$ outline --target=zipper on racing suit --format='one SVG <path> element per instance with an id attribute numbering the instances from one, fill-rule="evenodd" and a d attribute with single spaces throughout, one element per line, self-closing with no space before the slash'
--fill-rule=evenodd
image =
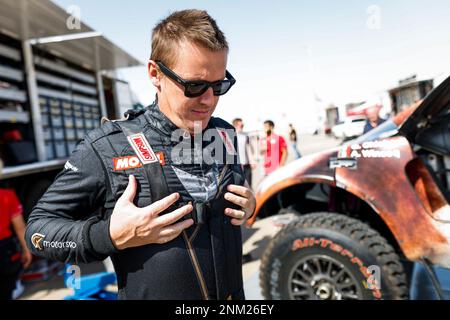
<path id="1" fill-rule="evenodd" d="M 205 280 L 199 263 L 193 247 L 192 242 L 202 225 L 197 225 L 192 234 L 190 238 L 188 236 L 185 230 L 183 232 L 183 237 L 186 243 L 189 255 L 194 268 L 200 287 L 203 299 L 206 300 L 210 300 Z M 220 174 L 217 182 L 218 186 L 218 190 L 214 198 L 217 199 L 222 189 L 221 184 L 229 167 L 228 165 L 225 165 Z"/>

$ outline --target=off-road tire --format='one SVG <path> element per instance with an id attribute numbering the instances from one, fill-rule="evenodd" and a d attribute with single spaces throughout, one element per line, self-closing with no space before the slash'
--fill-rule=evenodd
<path id="1" fill-rule="evenodd" d="M 260 269 L 260 285 L 264 299 L 343 299 L 348 298 L 368 300 L 377 299 L 408 299 L 409 295 L 406 276 L 398 255 L 390 244 L 377 232 L 361 221 L 340 214 L 325 212 L 302 215 L 284 227 L 270 242 L 262 257 Z M 327 282 L 326 275 L 334 273 L 338 278 L 328 277 L 334 281 Z M 344 290 L 352 290 L 348 292 L 337 290 L 349 284 L 354 284 Z M 329 267 L 333 270 L 327 272 L 321 270 Z M 344 273 L 340 275 L 339 267 L 342 267 Z M 328 292 L 333 292 L 330 297 L 326 296 Z M 316 287 L 320 281 L 320 290 Z M 299 278 L 302 286 L 298 287 Z M 302 278 L 306 273 L 308 277 Z M 306 291 L 310 294 L 304 295 Z"/>

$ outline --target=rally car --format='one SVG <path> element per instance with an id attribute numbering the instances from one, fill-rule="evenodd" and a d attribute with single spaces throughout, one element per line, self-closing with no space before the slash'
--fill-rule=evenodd
<path id="1" fill-rule="evenodd" d="M 256 192 L 258 208 L 247 224 L 252 225 L 256 219 L 284 213 L 295 213 L 295 218 L 283 228 L 270 242 L 261 260 L 260 280 L 263 296 L 268 299 L 408 299 L 410 294 L 411 274 L 415 262 L 450 268 L 450 84 L 450 76 L 422 101 L 394 117 L 368 133 L 339 147 L 303 157 L 278 170 L 263 180 Z"/>

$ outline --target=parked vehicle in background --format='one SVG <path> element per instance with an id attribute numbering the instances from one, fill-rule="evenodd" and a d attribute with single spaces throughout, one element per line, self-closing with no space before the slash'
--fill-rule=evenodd
<path id="1" fill-rule="evenodd" d="M 428 95 L 423 102 L 419 102 L 362 136 L 339 147 L 303 157 L 274 172 L 261 182 L 256 192 L 257 206 L 255 213 L 248 221 L 249 226 L 257 219 L 284 213 L 294 213 L 296 218 L 285 226 L 270 242 L 261 261 L 260 280 L 263 296 L 268 299 L 408 299 L 413 263 L 420 262 L 427 266 L 450 268 L 450 133 L 450 77 Z"/>
<path id="2" fill-rule="evenodd" d="M 331 130 L 334 137 L 345 140 L 351 138 L 357 137 L 362 135 L 364 130 L 364 126 L 366 121 L 366 116 L 351 116 L 353 117 L 348 117 L 343 120 L 339 122 L 334 126 L 333 126 Z"/>

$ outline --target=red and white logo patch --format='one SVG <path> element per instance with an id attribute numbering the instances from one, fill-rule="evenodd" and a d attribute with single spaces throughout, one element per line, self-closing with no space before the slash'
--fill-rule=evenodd
<path id="1" fill-rule="evenodd" d="M 233 143 L 231 139 L 228 134 L 227 130 L 223 128 L 216 128 L 219 134 L 225 145 L 227 152 L 231 155 L 236 155 L 236 151 Z"/>
<path id="2" fill-rule="evenodd" d="M 158 159 L 152 149 L 150 145 L 142 132 L 137 134 L 131 135 L 127 137 L 130 144 L 141 161 L 143 165 L 151 163 L 158 161 Z"/>
<path id="3" fill-rule="evenodd" d="M 114 170 L 114 171 L 118 171 L 131 169 L 143 167 L 138 157 L 136 156 L 125 156 L 123 157 L 113 158 Z M 164 166 L 165 164 L 165 157 L 163 152 L 155 152 L 156 156 L 161 165 Z"/>
<path id="4" fill-rule="evenodd" d="M 114 171 L 126 170 L 136 168 L 138 168 L 142 166 L 138 157 L 136 156 L 124 156 L 126 157 L 113 158 L 114 167 Z"/>

